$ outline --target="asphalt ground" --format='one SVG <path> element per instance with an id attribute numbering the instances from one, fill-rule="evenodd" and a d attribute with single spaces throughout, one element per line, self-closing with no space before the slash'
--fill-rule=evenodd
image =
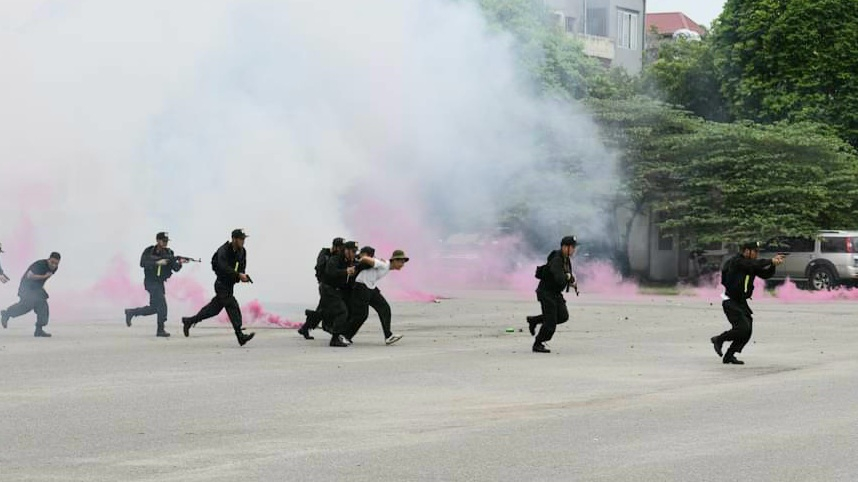
<path id="1" fill-rule="evenodd" d="M 320 330 L 315 341 L 305 341 L 293 330 L 256 327 L 257 337 L 241 349 L 226 324 L 202 323 L 185 339 L 177 323 L 171 323 L 172 339 L 154 338 L 154 318 L 139 319 L 128 329 L 123 319 L 63 320 L 48 325 L 53 339 L 34 339 L 32 315 L 15 319 L 0 334 L 0 481 L 284 481 L 522 481 L 526 480 L 693 481 L 829 481 L 858 479 L 858 349 L 858 318 L 850 302 L 815 304 L 756 303 L 754 337 L 741 356 L 746 366 L 723 365 L 707 340 L 728 327 L 717 302 L 679 296 L 641 297 L 631 301 L 579 298 L 570 300 L 571 321 L 558 329 L 549 354 L 534 354 L 523 316 L 536 313 L 537 303 L 504 293 L 476 293 L 436 304 L 394 303 L 394 331 L 405 336 L 397 345 L 385 346 L 374 313 L 350 348 L 331 348 Z"/>

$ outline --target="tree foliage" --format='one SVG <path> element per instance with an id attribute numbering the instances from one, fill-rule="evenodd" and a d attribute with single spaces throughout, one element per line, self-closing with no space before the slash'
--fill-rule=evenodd
<path id="1" fill-rule="evenodd" d="M 676 41 L 662 43 L 658 49 L 658 58 L 646 67 L 644 74 L 644 83 L 648 94 L 670 104 L 680 106 L 705 119 L 723 122 L 730 120 L 726 100 L 721 91 L 721 86 L 715 65 L 711 42 L 707 39 L 700 41 L 680 39 Z"/>
<path id="2" fill-rule="evenodd" d="M 853 53 L 858 41 L 858 2 L 852 0 L 728 0 L 713 30 L 713 51 L 724 94 L 728 100 L 731 112 L 738 118 L 767 123 L 782 121 L 800 122 L 809 121 L 835 126 L 839 135 L 854 146 L 858 145 L 858 57 Z"/>
<path id="3" fill-rule="evenodd" d="M 664 43 L 658 59 L 647 71 L 643 84 L 618 69 L 611 70 L 586 57 L 579 42 L 559 28 L 542 2 L 527 0 L 477 0 L 494 28 L 513 34 L 519 60 L 545 94 L 584 100 L 603 129 L 603 140 L 618 153 L 623 189 L 617 194 L 637 212 L 651 206 L 663 215 L 661 226 L 700 243 L 761 238 L 777 235 L 809 235 L 820 229 L 857 228 L 858 218 L 858 158 L 846 139 L 855 143 L 858 114 L 858 59 L 850 50 L 858 44 L 855 3 L 830 0 L 730 0 L 709 41 Z M 733 116 L 745 121 L 722 123 Z M 525 199 L 519 209 L 526 213 Z"/>
<path id="4" fill-rule="evenodd" d="M 582 43 L 573 36 L 568 35 L 555 21 L 553 15 L 543 2 L 530 0 L 477 0 L 491 27 L 500 32 L 511 34 L 515 40 L 514 45 L 519 62 L 539 87 L 542 93 L 563 98 L 579 100 L 592 97 L 601 98 L 628 96 L 635 90 L 635 83 L 629 76 L 619 69 L 605 69 L 600 63 L 584 54 Z"/>
<path id="5" fill-rule="evenodd" d="M 608 140 L 621 149 L 627 193 L 636 206 L 650 205 L 664 215 L 663 228 L 680 232 L 699 243 L 760 238 L 783 234 L 794 235 L 810 235 L 820 229 L 854 228 L 858 222 L 858 161 L 852 148 L 824 126 L 809 123 L 764 125 L 748 123 L 719 123 L 707 121 L 645 98 L 593 103 L 600 120 L 605 127 Z"/>

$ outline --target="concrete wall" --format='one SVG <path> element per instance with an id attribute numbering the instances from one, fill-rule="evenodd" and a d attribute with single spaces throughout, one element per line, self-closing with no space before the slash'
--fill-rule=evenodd
<path id="1" fill-rule="evenodd" d="M 629 233 L 628 246 L 629 265 L 631 272 L 639 276 L 648 277 L 649 273 L 650 250 L 649 227 L 649 215 L 637 215 L 632 221 L 632 226 Z"/>
<path id="2" fill-rule="evenodd" d="M 630 270 L 635 274 L 649 280 L 671 282 L 688 275 L 688 254 L 679 248 L 679 242 L 675 239 L 671 250 L 661 250 L 659 246 L 660 232 L 654 221 L 652 213 L 648 211 L 638 215 L 633 219 L 628 241 L 628 251 Z"/>
<path id="3" fill-rule="evenodd" d="M 605 8 L 607 17 L 607 34 L 604 38 L 609 40 L 614 46 L 613 51 L 610 56 L 596 55 L 604 59 L 611 59 L 611 65 L 624 68 L 632 75 L 636 75 L 641 72 L 643 63 L 643 55 L 645 44 L 645 0 L 545 0 L 545 4 L 553 11 L 563 12 L 566 17 L 573 17 L 577 19 L 575 34 L 585 34 L 585 29 L 586 8 Z M 619 8 L 638 13 L 637 49 L 632 50 L 620 47 L 619 37 L 618 16 Z M 590 54 L 604 49 L 591 50 Z"/>
<path id="4" fill-rule="evenodd" d="M 645 28 L 645 21 L 644 0 L 612 0 L 609 18 L 609 23 L 610 35 L 616 45 L 615 57 L 613 65 L 622 67 L 628 71 L 631 75 L 636 75 L 641 72 L 643 63 L 643 55 Z M 619 38 L 618 13 L 619 9 L 635 12 L 638 14 L 638 29 L 636 33 L 637 48 L 634 50 L 627 49 L 620 46 Z"/>

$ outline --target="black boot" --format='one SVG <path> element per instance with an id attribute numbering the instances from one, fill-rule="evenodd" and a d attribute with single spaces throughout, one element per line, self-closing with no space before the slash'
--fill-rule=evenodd
<path id="1" fill-rule="evenodd" d="M 237 335 L 238 342 L 240 346 L 243 346 L 252 339 L 253 339 L 255 335 L 254 331 L 248 334 L 244 334 L 243 332 L 239 332 L 235 335 Z"/>
<path id="2" fill-rule="evenodd" d="M 720 340 L 720 336 L 715 336 L 710 339 L 714 347 L 714 349 L 716 353 L 719 357 L 723 357 L 722 346 L 724 342 Z"/>
<path id="3" fill-rule="evenodd" d="M 190 328 L 196 324 L 193 320 L 193 318 L 188 317 L 184 317 L 182 318 L 183 328 L 183 333 L 185 337 L 189 337 L 190 329 Z"/>
<path id="4" fill-rule="evenodd" d="M 329 345 L 333 347 L 348 347 L 349 345 L 343 338 L 341 335 L 333 335 Z"/>
<path id="5" fill-rule="evenodd" d="M 728 352 L 724 357 L 723 360 L 723 364 L 729 364 L 744 365 L 743 361 L 737 359 L 734 354 Z"/>
<path id="6" fill-rule="evenodd" d="M 125 321 L 127 326 L 130 327 L 132 326 L 132 319 L 133 317 L 132 310 L 128 309 L 125 309 L 124 314 L 125 312 Z"/>
<path id="7" fill-rule="evenodd" d="M 303 324 L 298 330 L 298 333 L 304 337 L 304 339 L 309 340 L 314 340 L 314 336 L 310 335 L 307 323 Z"/>
<path id="8" fill-rule="evenodd" d="M 532 351 L 536 353 L 551 353 L 551 351 L 542 343 L 534 343 Z"/>
<path id="9" fill-rule="evenodd" d="M 36 337 L 50 337 L 53 336 L 49 333 L 45 332 L 41 326 L 37 326 L 34 335 Z"/>
<path id="10" fill-rule="evenodd" d="M 527 318 L 527 322 L 529 326 L 529 331 L 532 336 L 536 336 L 536 326 L 538 325 L 537 318 L 537 317 L 528 316 Z"/>
<path id="11" fill-rule="evenodd" d="M 164 323 L 163 322 L 158 324 L 156 336 L 159 337 L 171 337 L 170 333 L 166 331 L 164 327 Z"/>

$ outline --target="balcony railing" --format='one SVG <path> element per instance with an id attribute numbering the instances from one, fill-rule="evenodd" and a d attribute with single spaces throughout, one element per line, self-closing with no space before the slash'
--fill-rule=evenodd
<path id="1" fill-rule="evenodd" d="M 605 37 L 581 34 L 577 34 L 576 37 L 583 42 L 585 55 L 610 60 L 614 60 L 616 47 L 613 39 Z"/>

